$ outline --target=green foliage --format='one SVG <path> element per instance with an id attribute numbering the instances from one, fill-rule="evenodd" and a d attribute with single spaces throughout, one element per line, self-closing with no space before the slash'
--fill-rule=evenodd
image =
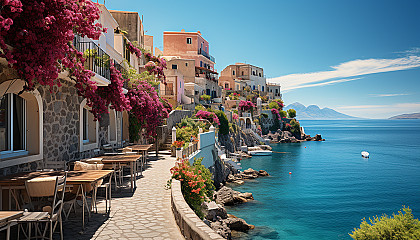
<path id="1" fill-rule="evenodd" d="M 232 110 L 233 113 L 238 114 L 238 110 L 234 109 L 236 110 Z"/>
<path id="2" fill-rule="evenodd" d="M 131 114 L 129 114 L 129 136 L 130 142 L 135 142 L 139 140 L 140 138 L 140 134 L 139 134 L 142 128 L 142 125 L 138 118 Z"/>
<path id="3" fill-rule="evenodd" d="M 176 129 L 176 139 L 179 141 L 184 141 L 184 143 L 187 143 L 191 141 L 191 137 L 194 136 L 195 138 L 198 134 L 198 129 L 195 129 L 189 126 L 185 127 L 179 128 Z"/>
<path id="4" fill-rule="evenodd" d="M 211 100 L 211 96 L 209 95 L 203 94 L 205 95 L 201 95 L 200 99 L 206 101 L 210 101 Z"/>
<path id="5" fill-rule="evenodd" d="M 291 109 L 287 110 L 287 111 L 289 118 L 295 118 L 296 116 L 296 110 L 292 109 Z"/>
<path id="6" fill-rule="evenodd" d="M 195 113 L 196 113 L 201 110 L 204 111 L 206 111 L 206 108 L 202 105 L 196 105 L 195 108 Z"/>
<path id="7" fill-rule="evenodd" d="M 216 110 L 215 113 L 218 118 L 220 123 L 219 128 L 219 134 L 225 135 L 229 134 L 229 122 L 226 115 L 223 111 L 219 110 Z"/>
<path id="8" fill-rule="evenodd" d="M 183 109 L 182 105 L 180 105 L 176 107 L 175 110 L 183 110 Z"/>
<path id="9" fill-rule="evenodd" d="M 250 94 L 246 96 L 246 100 L 249 101 L 253 101 L 253 100 L 256 96 L 254 94 Z"/>
<path id="10" fill-rule="evenodd" d="M 300 126 L 299 122 L 294 119 L 293 118 L 290 122 L 291 127 L 290 132 L 296 137 L 300 137 L 301 135 Z"/>
<path id="11" fill-rule="evenodd" d="M 268 104 L 269 109 L 273 109 L 273 108 L 278 110 L 279 108 L 279 106 L 277 102 L 273 101 Z"/>
<path id="12" fill-rule="evenodd" d="M 279 114 L 281 117 L 282 118 L 286 118 L 287 116 L 287 112 L 283 110 L 281 110 L 280 109 Z"/>
<path id="13" fill-rule="evenodd" d="M 128 83 L 129 88 L 134 88 L 132 87 L 138 85 L 140 81 L 145 81 L 152 85 L 157 91 L 160 83 L 161 82 L 157 81 L 156 77 L 148 72 L 149 71 L 145 71 L 139 74 L 137 72 L 134 68 L 130 67 L 128 71 L 127 70 L 124 77 L 127 79 L 131 79 L 130 80 Z"/>
<path id="14" fill-rule="evenodd" d="M 250 86 L 246 86 L 244 90 L 248 92 L 252 91 L 251 90 Z"/>
<path id="15" fill-rule="evenodd" d="M 369 223 L 364 219 L 363 219 L 359 229 L 355 228 L 350 235 L 353 239 L 359 240 L 382 239 L 420 239 L 420 222 L 418 219 L 414 219 L 411 209 L 403 207 L 404 214 L 402 211 L 398 211 L 398 214 L 393 214 L 393 216 L 389 217 L 385 215 L 378 217 L 369 218 Z"/>
<path id="16" fill-rule="evenodd" d="M 210 124 L 207 124 L 202 121 L 197 121 L 191 118 L 186 117 L 181 120 L 181 122 L 177 124 L 177 129 L 176 133 L 177 137 L 177 140 L 182 141 L 186 142 L 184 143 L 189 143 L 191 140 L 191 136 L 197 137 L 199 132 L 199 128 L 203 128 L 203 131 L 208 131 L 209 127 Z"/>

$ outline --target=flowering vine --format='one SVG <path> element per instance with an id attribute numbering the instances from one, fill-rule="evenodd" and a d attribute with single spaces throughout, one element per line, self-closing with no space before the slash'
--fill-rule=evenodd
<path id="1" fill-rule="evenodd" d="M 276 118 L 279 120 L 281 120 L 281 117 L 278 110 L 274 108 L 272 109 L 271 110 L 271 111 L 273 115 L 274 117 L 274 115 L 278 117 Z"/>
<path id="2" fill-rule="evenodd" d="M 244 100 L 240 101 L 239 105 L 238 107 L 240 111 L 246 111 L 251 110 L 256 107 L 255 106 L 251 101 L 242 101 Z"/>
<path id="3" fill-rule="evenodd" d="M 167 68 L 167 65 L 165 59 L 158 57 L 152 55 L 152 54 L 148 52 L 144 54 L 145 58 L 148 63 L 145 66 L 146 68 L 149 72 L 150 73 L 156 76 L 158 80 L 162 81 L 165 85 L 166 83 L 166 78 L 163 70 Z"/>
<path id="4" fill-rule="evenodd" d="M 135 54 L 139 59 L 142 55 L 142 51 L 136 47 L 130 42 L 128 42 L 128 45 L 127 43 L 126 47 L 129 51 L 130 53 Z"/>
<path id="5" fill-rule="evenodd" d="M 200 110 L 196 113 L 195 117 L 202 119 L 206 119 L 210 121 L 211 123 L 215 123 L 219 125 L 221 125 L 220 124 L 219 120 L 217 116 L 214 112 L 211 112 Z"/>

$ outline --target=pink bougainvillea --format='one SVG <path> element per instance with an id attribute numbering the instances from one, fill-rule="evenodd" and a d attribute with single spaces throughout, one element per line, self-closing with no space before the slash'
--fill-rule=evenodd
<path id="1" fill-rule="evenodd" d="M 144 54 L 146 61 L 148 61 L 148 62 L 145 67 L 151 74 L 156 76 L 158 79 L 159 80 L 166 84 L 166 78 L 163 70 L 167 68 L 167 65 L 165 59 L 159 57 L 153 56 L 153 55 L 149 53 L 146 53 Z"/>
<path id="2" fill-rule="evenodd" d="M 213 123 L 220 125 L 220 124 L 219 120 L 217 116 L 214 112 L 210 112 L 201 110 L 199 110 L 196 114 L 195 116 L 200 119 L 206 119 Z"/>
<path id="3" fill-rule="evenodd" d="M 240 107 L 238 107 L 240 111 L 247 111 L 252 109 L 256 107 L 255 106 L 251 101 L 246 101 L 242 100 L 241 102 L 240 100 L 239 106 Z"/>
<path id="4" fill-rule="evenodd" d="M 239 115 L 235 113 L 234 114 L 233 112 L 232 117 L 234 120 L 238 120 L 239 119 Z"/>
<path id="5" fill-rule="evenodd" d="M 278 120 L 281 120 L 281 117 L 278 110 L 274 108 L 272 108 L 271 111 L 273 115 L 273 116 L 277 116 Z"/>
<path id="6" fill-rule="evenodd" d="M 139 59 L 142 55 L 142 51 L 136 47 L 130 42 L 128 42 L 128 44 L 126 46 L 129 51 L 129 52 L 135 54 Z"/>

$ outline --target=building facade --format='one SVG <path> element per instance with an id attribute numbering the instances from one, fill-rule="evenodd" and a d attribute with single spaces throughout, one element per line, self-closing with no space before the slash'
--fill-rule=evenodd
<path id="1" fill-rule="evenodd" d="M 263 68 L 255 66 L 250 64 L 240 63 L 235 63 L 237 64 L 227 66 L 226 68 L 221 71 L 219 79 L 219 84 L 223 89 L 230 90 L 244 90 L 245 87 L 249 86 L 252 90 L 256 90 L 262 92 L 267 92 L 266 79 L 264 75 L 264 71 Z"/>
<path id="2" fill-rule="evenodd" d="M 221 90 L 218 86 L 218 73 L 214 68 L 215 58 L 210 55 L 210 45 L 202 36 L 200 31 L 196 32 L 186 32 L 184 29 L 179 32 L 164 32 L 163 37 L 164 46 L 163 53 L 168 62 L 168 69 L 176 65 L 179 67 L 179 72 L 184 75 L 184 80 L 190 90 L 197 91 L 199 95 L 205 94 L 209 95 L 213 98 L 219 98 L 221 95 Z M 194 78 L 191 77 L 191 73 L 194 73 Z M 197 86 L 192 87 L 193 84 Z"/>

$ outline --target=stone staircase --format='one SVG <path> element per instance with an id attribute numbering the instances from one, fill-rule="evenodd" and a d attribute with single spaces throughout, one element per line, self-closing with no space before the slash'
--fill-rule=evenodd
<path id="1" fill-rule="evenodd" d="M 172 141 L 172 133 L 169 133 L 169 134 L 166 139 L 165 141 L 160 147 L 161 150 L 169 150 L 171 149 Z"/>

